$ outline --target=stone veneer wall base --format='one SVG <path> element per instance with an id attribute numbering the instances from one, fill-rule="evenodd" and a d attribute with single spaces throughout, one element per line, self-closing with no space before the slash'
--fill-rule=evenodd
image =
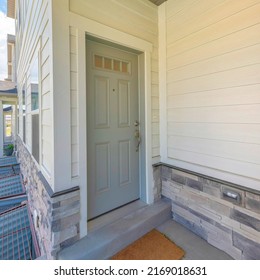
<path id="1" fill-rule="evenodd" d="M 38 168 L 38 166 L 32 156 L 26 148 L 20 138 L 18 136 L 17 143 L 17 155 L 26 189 L 30 210 L 34 219 L 34 224 L 42 256 L 47 259 L 56 259 L 58 251 L 70 245 L 79 239 L 80 206 L 80 191 L 78 186 L 63 192 L 54 193 Z"/>
<path id="2" fill-rule="evenodd" d="M 231 255 L 235 259 L 253 259 L 260 260 L 260 192 L 239 186 L 223 181 L 171 166 L 162 164 L 154 167 L 160 167 L 161 177 L 162 195 L 171 199 L 173 219 L 204 239 L 209 243 Z M 157 173 L 159 169 L 154 169 Z"/>

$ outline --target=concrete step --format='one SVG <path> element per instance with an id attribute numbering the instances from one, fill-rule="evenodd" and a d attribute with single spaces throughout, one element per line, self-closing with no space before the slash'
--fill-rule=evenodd
<path id="1" fill-rule="evenodd" d="M 91 231 L 88 235 L 71 246 L 64 249 L 58 254 L 58 259 L 65 260 L 81 260 L 95 260 L 108 259 L 116 253 L 154 228 L 158 226 L 171 218 L 171 205 L 169 200 L 165 199 L 161 199 L 161 200 L 151 205 L 142 206 L 139 208 L 132 211 L 131 213 L 119 218 L 108 224 Z"/>

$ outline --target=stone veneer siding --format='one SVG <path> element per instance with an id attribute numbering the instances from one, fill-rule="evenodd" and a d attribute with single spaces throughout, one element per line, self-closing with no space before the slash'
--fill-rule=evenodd
<path id="1" fill-rule="evenodd" d="M 162 195 L 171 199 L 173 219 L 204 239 L 210 244 L 226 252 L 235 259 L 255 259 L 260 260 L 260 192 L 252 190 L 230 183 L 185 170 L 161 164 L 160 166 L 162 189 Z M 237 195 L 237 200 L 231 198 L 226 195 L 227 192 Z M 154 169 L 157 173 L 159 169 Z"/>
<path id="2" fill-rule="evenodd" d="M 77 187 L 70 189 L 65 192 L 54 193 L 38 168 L 34 160 L 18 136 L 17 143 L 17 155 L 26 189 L 31 213 L 34 218 L 34 223 L 37 237 L 41 252 L 42 258 L 52 259 L 56 259 L 57 252 L 73 243 L 79 239 L 80 204 L 80 194 L 79 187 Z"/>

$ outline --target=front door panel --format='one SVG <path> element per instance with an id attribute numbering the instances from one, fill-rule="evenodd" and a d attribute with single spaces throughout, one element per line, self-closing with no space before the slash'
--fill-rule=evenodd
<path id="1" fill-rule="evenodd" d="M 139 119 L 138 90 L 138 59 L 136 54 L 131 53 L 93 41 L 87 40 L 87 130 L 88 160 L 87 164 L 88 168 L 87 172 L 88 180 L 88 220 L 120 206 L 139 198 L 139 150 L 136 148 L 138 140 L 136 136 L 139 127 L 134 126 Z"/>

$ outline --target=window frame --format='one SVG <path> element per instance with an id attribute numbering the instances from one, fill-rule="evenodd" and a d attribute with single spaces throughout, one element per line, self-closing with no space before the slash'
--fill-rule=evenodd
<path id="1" fill-rule="evenodd" d="M 37 67 L 36 67 L 38 74 L 38 108 L 33 110 L 32 105 L 32 80 L 30 80 L 30 96 L 31 102 L 30 106 L 31 106 L 30 110 L 31 128 L 30 135 L 31 139 L 31 150 L 30 150 L 32 157 L 37 165 L 40 167 L 42 162 L 41 155 L 41 108 L 41 57 L 41 51 L 40 53 L 41 47 L 41 38 L 40 36 L 38 43 L 37 43 L 31 59 L 29 71 L 30 75 L 30 78 L 32 78 L 32 71 L 35 65 L 36 60 L 37 62 Z M 34 148 L 33 137 L 33 116 L 36 116 L 34 115 L 38 115 L 39 124 L 38 125 L 38 158 L 39 159 L 35 158 Z"/>

